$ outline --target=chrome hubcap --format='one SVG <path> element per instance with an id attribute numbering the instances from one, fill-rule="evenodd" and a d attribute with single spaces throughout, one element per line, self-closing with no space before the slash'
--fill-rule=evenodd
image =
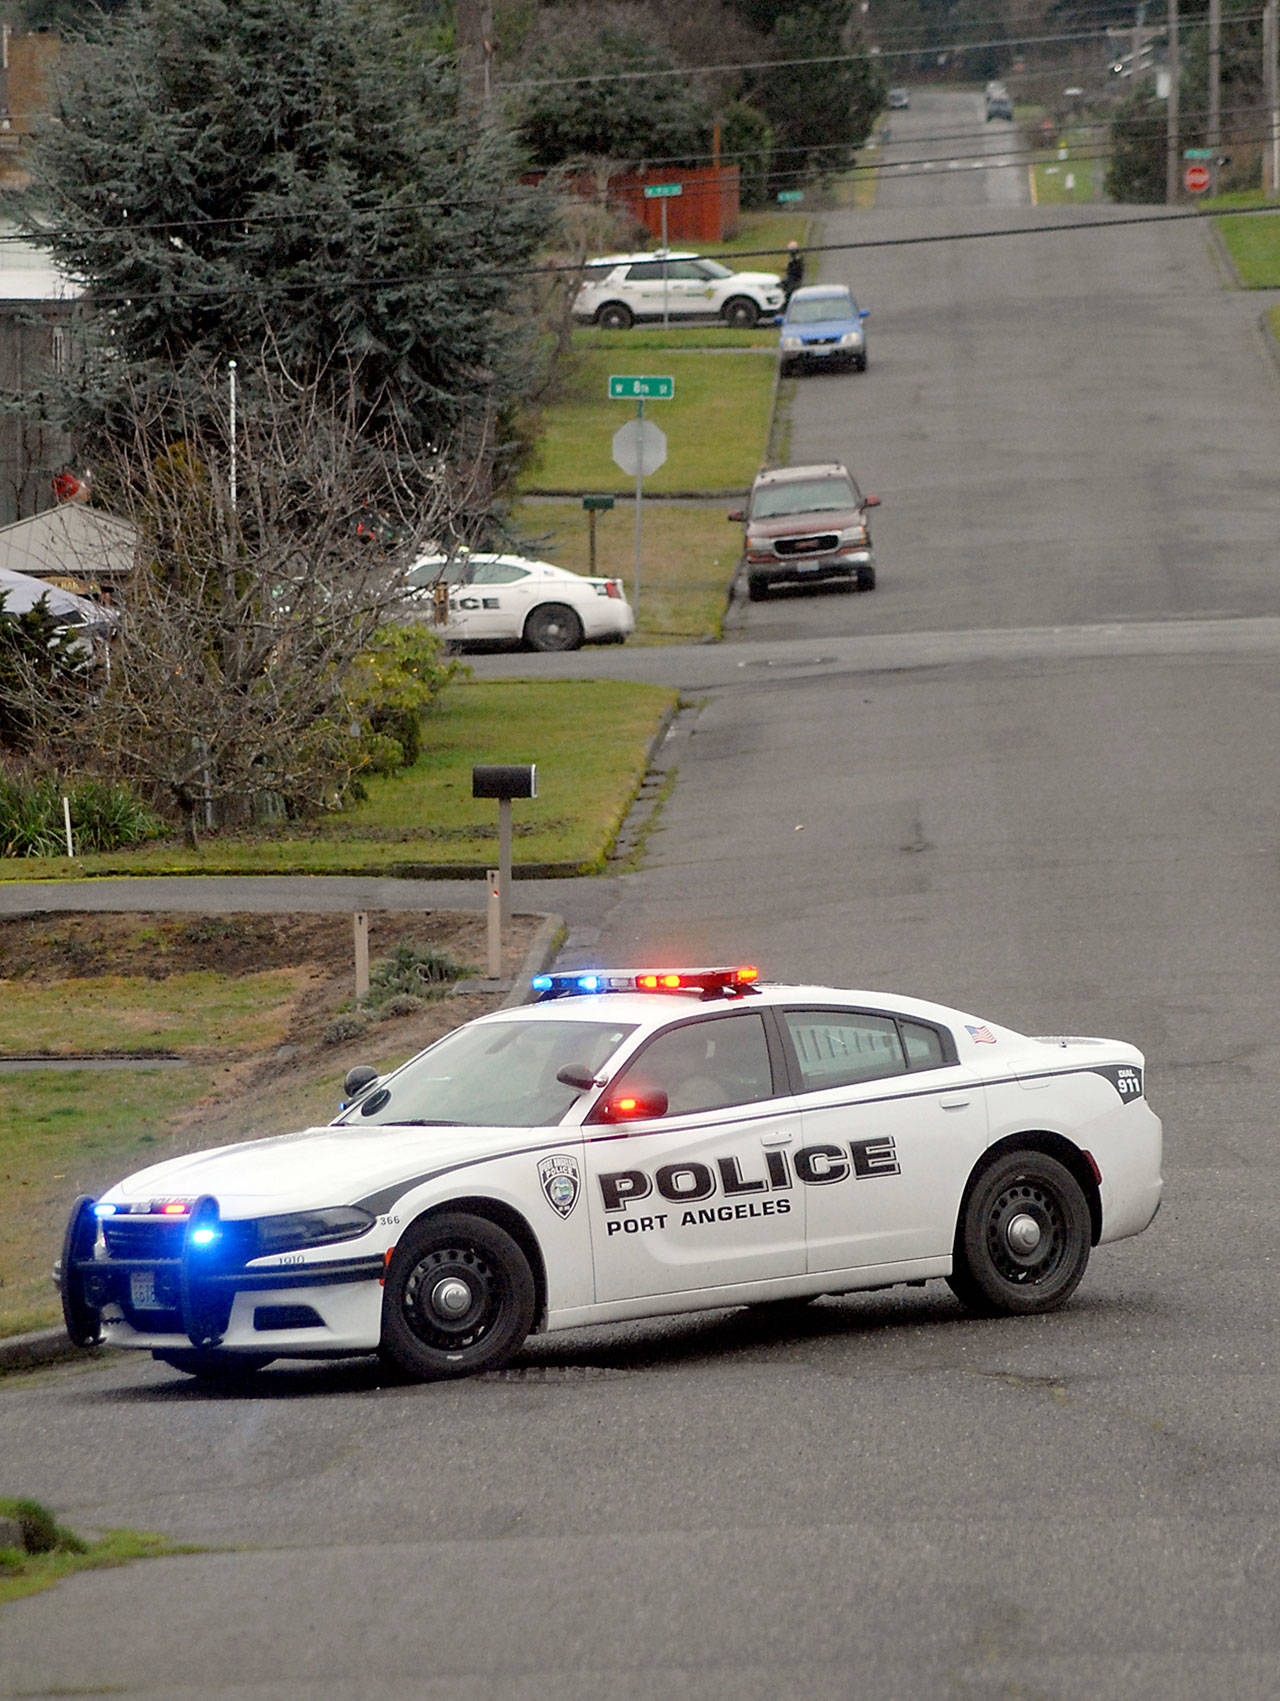
<path id="1" fill-rule="evenodd" d="M 1034 1252 L 1039 1245 L 1042 1237 L 1041 1227 L 1034 1217 L 1025 1213 L 1019 1213 L 1012 1218 L 1007 1225 L 1006 1236 L 1011 1249 L 1017 1254 L 1025 1256 Z"/>
<path id="2" fill-rule="evenodd" d="M 440 1316 L 452 1320 L 464 1315 L 472 1303 L 472 1292 L 466 1283 L 456 1278 L 445 1278 L 436 1284 L 431 1294 L 431 1306 Z"/>

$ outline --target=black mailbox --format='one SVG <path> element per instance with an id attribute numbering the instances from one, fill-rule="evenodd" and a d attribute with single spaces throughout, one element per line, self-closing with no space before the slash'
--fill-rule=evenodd
<path id="1" fill-rule="evenodd" d="M 536 797 L 536 764 L 473 765 L 473 798 L 493 798 L 499 800 Z"/>

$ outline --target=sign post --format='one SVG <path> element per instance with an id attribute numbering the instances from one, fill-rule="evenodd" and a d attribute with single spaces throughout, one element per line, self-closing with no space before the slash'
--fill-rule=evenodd
<path id="1" fill-rule="evenodd" d="M 637 614 L 641 582 L 643 478 L 665 464 L 667 450 L 666 437 L 653 421 L 644 419 L 644 403 L 646 399 L 672 399 L 674 395 L 674 376 L 610 375 L 608 382 L 609 399 L 635 399 L 637 404 L 636 417 L 619 428 L 612 441 L 612 459 L 624 472 L 634 475 L 636 480 L 634 565 L 632 602 Z"/>
<path id="2" fill-rule="evenodd" d="M 659 199 L 661 203 L 661 249 L 663 256 L 663 323 L 664 329 L 668 324 L 668 289 L 666 252 L 668 248 L 668 228 L 667 199 L 682 196 L 683 188 L 681 182 L 645 185 L 643 192 L 645 199 Z"/>
<path id="3" fill-rule="evenodd" d="M 588 516 L 589 538 L 589 569 L 591 577 L 596 575 L 597 552 L 596 547 L 596 517 L 598 511 L 611 511 L 614 506 L 614 497 L 610 495 L 585 495 L 582 500 L 582 505 Z"/>

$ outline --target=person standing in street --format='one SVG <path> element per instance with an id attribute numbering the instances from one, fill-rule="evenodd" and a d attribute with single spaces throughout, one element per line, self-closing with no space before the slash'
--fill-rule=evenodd
<path id="1" fill-rule="evenodd" d="M 788 244 L 788 256 L 783 278 L 785 300 L 789 302 L 791 295 L 803 283 L 804 262 L 796 241 L 792 240 Z"/>

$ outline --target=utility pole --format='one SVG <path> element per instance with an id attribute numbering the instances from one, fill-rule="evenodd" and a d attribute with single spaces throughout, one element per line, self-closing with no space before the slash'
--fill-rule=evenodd
<path id="1" fill-rule="evenodd" d="M 1280 54 L 1280 31 L 1277 26 L 1277 0 L 1267 0 L 1263 15 L 1264 83 L 1268 138 L 1264 153 L 1264 186 L 1271 195 L 1280 195 L 1280 95 L 1278 91 L 1278 78 L 1277 61 Z"/>
<path id="2" fill-rule="evenodd" d="M 1168 0 L 1168 69 L 1170 78 L 1167 111 L 1166 156 L 1166 203 L 1172 205 L 1177 201 L 1180 173 L 1179 122 L 1179 93 L 1180 71 L 1178 0 Z"/>
<path id="3" fill-rule="evenodd" d="M 1218 161 L 1221 144 L 1220 85 L 1221 53 L 1221 0 L 1209 0 L 1208 23 L 1208 95 L 1206 145 L 1211 151 L 1210 171 L 1212 192 L 1217 193 L 1219 169 Z"/>
<path id="4" fill-rule="evenodd" d="M 486 110 L 492 98 L 493 13 L 492 0 L 455 0 L 455 30 L 458 55 L 460 88 L 464 105 L 474 110 Z"/>

